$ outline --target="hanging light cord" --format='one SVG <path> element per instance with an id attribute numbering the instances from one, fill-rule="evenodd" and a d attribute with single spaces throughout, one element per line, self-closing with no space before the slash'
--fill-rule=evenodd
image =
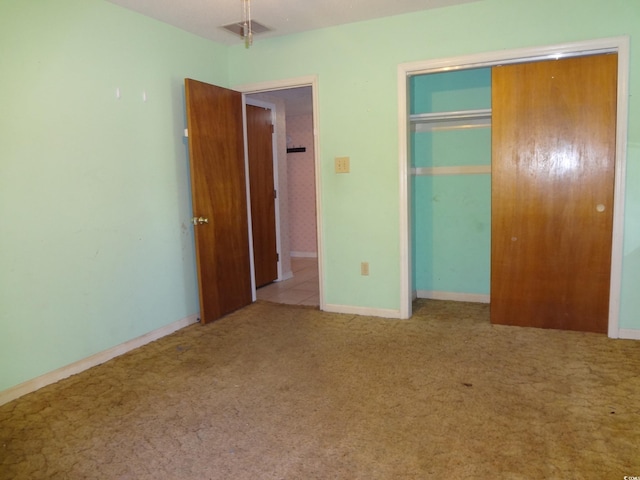
<path id="1" fill-rule="evenodd" d="M 252 45 L 253 41 L 253 37 L 251 17 L 251 7 L 250 0 L 242 0 L 243 4 L 243 36 L 245 40 L 245 47 L 248 48 Z"/>

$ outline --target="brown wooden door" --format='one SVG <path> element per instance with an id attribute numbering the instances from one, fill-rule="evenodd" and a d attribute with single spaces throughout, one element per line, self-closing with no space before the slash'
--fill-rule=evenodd
<path id="1" fill-rule="evenodd" d="M 273 127 L 271 110 L 252 105 L 246 105 L 247 127 L 247 138 L 249 165 L 250 191 L 252 219 L 252 229 L 256 288 L 270 283 L 277 279 L 277 252 L 276 239 L 275 200 L 273 161 L 273 145 L 272 141 Z"/>
<path id="2" fill-rule="evenodd" d="M 616 116 L 617 55 L 610 54 L 496 67 L 492 74 L 492 236 L 491 259 L 491 319 L 493 323 L 597 332 L 606 333 L 608 324 L 613 206 Z"/>
<path id="3" fill-rule="evenodd" d="M 185 83 L 192 195 L 194 217 L 206 218 L 208 222 L 194 226 L 198 276 L 200 292 L 200 314 L 202 323 L 207 323 L 252 302 L 245 167 L 244 160 L 242 110 L 242 98 L 241 93 L 186 78 Z"/>

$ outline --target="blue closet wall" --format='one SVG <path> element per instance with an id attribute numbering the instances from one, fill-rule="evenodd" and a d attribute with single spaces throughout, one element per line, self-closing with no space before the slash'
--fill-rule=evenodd
<path id="1" fill-rule="evenodd" d="M 445 121 L 424 129 L 412 122 L 410 142 L 411 167 L 424 169 L 412 176 L 413 289 L 420 296 L 432 296 L 433 292 L 488 295 L 490 286 L 490 238 L 491 224 L 490 207 L 491 183 L 490 174 L 425 174 L 425 168 L 451 167 L 491 165 L 491 126 L 463 125 L 453 126 Z M 410 78 L 410 114 L 491 109 L 491 68 L 419 75 Z"/>

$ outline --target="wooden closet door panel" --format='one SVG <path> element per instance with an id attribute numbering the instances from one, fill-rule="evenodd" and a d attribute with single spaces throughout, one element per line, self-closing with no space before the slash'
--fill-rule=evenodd
<path id="1" fill-rule="evenodd" d="M 617 54 L 608 54 L 496 67 L 492 76 L 492 210 L 491 319 L 492 323 L 599 332 L 606 333 L 608 324 L 613 208 L 617 80 Z"/>

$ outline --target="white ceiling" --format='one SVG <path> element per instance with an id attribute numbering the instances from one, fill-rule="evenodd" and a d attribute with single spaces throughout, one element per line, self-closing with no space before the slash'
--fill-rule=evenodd
<path id="1" fill-rule="evenodd" d="M 263 38 L 278 36 L 371 19 L 472 2 L 480 0 L 251 0 L 251 17 L 272 30 L 253 36 L 256 42 Z M 107 0 L 113 3 L 211 40 L 229 45 L 243 43 L 241 38 L 221 28 L 225 25 L 240 22 L 242 17 L 242 0 Z"/>

